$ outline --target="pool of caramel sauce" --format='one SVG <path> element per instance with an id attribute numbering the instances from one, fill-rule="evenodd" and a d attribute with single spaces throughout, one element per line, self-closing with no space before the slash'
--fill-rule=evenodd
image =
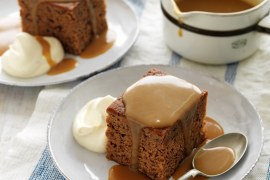
<path id="1" fill-rule="evenodd" d="M 237 12 L 249 9 L 253 7 L 258 4 L 258 1 L 254 1 L 240 0 L 175 0 L 176 3 L 178 7 L 182 12 L 197 11 L 201 11 L 217 13 L 230 13 Z"/>
<path id="2" fill-rule="evenodd" d="M 109 176 L 108 180 L 151 180 L 148 177 L 138 172 L 132 171 L 134 170 L 129 169 L 129 167 L 121 165 L 116 165 L 112 167 L 111 167 L 109 171 Z"/>
<path id="3" fill-rule="evenodd" d="M 135 172 L 129 169 L 128 167 L 120 165 L 114 165 L 109 171 L 109 180 L 123 180 L 128 179 L 133 180 L 151 180 L 146 176 Z M 219 123 L 213 119 L 209 117 L 204 118 L 205 124 L 204 129 L 206 137 L 206 141 L 201 144 L 200 147 L 204 145 L 209 140 L 224 134 L 224 130 L 223 129 Z M 183 175 L 187 172 L 192 169 L 192 161 L 194 156 L 198 149 L 194 149 L 192 153 L 187 157 L 183 160 L 173 175 L 173 179 L 177 179 Z M 206 180 L 207 178 L 203 176 L 196 176 L 195 178 L 191 178 L 188 180 Z"/>
<path id="4" fill-rule="evenodd" d="M 64 58 L 60 63 L 52 67 L 49 71 L 49 72 L 46 73 L 49 75 L 55 75 L 67 72 L 73 70 L 77 65 L 77 61 L 75 59 L 71 58 Z"/>

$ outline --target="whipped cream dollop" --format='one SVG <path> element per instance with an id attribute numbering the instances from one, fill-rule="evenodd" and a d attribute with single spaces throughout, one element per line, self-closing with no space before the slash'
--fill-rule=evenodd
<path id="1" fill-rule="evenodd" d="M 79 112 L 76 116 L 76 117 L 73 124 L 73 135 L 78 144 L 87 149 L 94 152 L 102 153 L 106 152 L 106 143 L 107 139 L 105 133 L 105 132 L 107 128 L 106 119 L 107 115 L 106 110 L 109 105 L 115 100 L 115 98 L 109 95 L 108 95 L 104 97 L 99 97 L 92 100 L 87 103 Z"/>
<path id="2" fill-rule="evenodd" d="M 55 65 L 62 61 L 64 57 L 64 51 L 62 46 L 59 40 L 53 37 L 36 37 L 24 32 L 20 32 L 16 37 L 15 41 L 6 52 L 2 55 L 2 69 L 8 74 L 16 77 L 25 78 L 29 78 L 38 76 L 46 73 Z"/>

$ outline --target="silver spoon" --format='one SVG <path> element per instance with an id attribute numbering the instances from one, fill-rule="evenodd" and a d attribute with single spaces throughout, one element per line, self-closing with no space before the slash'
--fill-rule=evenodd
<path id="1" fill-rule="evenodd" d="M 185 174 L 177 180 L 185 180 L 192 176 L 193 178 L 197 175 L 202 175 L 208 177 L 213 177 L 218 176 L 228 171 L 237 164 L 244 154 L 247 148 L 248 142 L 247 137 L 244 135 L 240 133 L 230 133 L 223 135 L 216 138 L 212 140 L 211 141 L 200 148 L 195 155 L 192 162 L 192 165 L 194 169 L 192 169 Z M 204 172 L 200 171 L 196 169 L 196 164 L 194 163 L 197 157 L 206 149 L 214 148 L 216 147 L 226 147 L 231 148 L 234 152 L 235 158 L 233 162 L 229 168 L 222 172 L 218 174 L 207 174 Z"/>

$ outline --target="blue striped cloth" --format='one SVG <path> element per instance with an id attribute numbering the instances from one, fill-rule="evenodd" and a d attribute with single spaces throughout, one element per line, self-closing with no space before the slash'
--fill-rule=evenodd
<path id="1" fill-rule="evenodd" d="M 267 178 L 265 179 L 270 180 L 270 159 L 269 161 L 268 170 L 267 174 Z"/>

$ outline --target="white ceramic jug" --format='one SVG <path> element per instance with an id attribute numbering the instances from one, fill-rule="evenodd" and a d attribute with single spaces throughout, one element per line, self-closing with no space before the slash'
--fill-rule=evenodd
<path id="1" fill-rule="evenodd" d="M 161 6 L 163 14 L 163 18 L 164 22 L 163 25 L 165 41 L 172 50 L 186 58 L 197 62 L 211 64 L 224 64 L 242 60 L 252 55 L 257 50 L 259 37 L 256 35 L 258 31 L 265 32 L 270 32 L 270 16 L 267 16 L 270 8 L 270 0 L 256 0 L 250 1 L 257 4 L 255 6 L 249 9 L 242 11 L 230 13 L 217 13 L 197 11 L 181 12 L 174 2 L 174 0 L 161 0 Z"/>

